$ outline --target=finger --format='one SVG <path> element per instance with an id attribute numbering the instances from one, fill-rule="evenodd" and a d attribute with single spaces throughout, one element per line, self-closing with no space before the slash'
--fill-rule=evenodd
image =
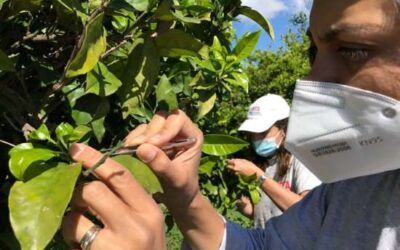
<path id="1" fill-rule="evenodd" d="M 100 216 L 102 223 L 109 227 L 114 229 L 118 229 L 124 227 L 126 220 L 123 215 L 128 215 L 130 212 L 126 204 L 121 201 L 105 184 L 99 181 L 93 181 L 93 182 L 82 185 L 78 187 L 74 193 L 72 200 L 73 208 L 82 209 L 88 208 L 95 216 Z"/>
<path id="2" fill-rule="evenodd" d="M 148 211 L 150 205 L 151 209 L 155 204 L 151 197 L 133 177 L 128 170 L 110 158 L 107 158 L 105 162 L 98 167 L 95 171 L 96 176 L 101 180 L 129 206 L 138 211 Z M 82 162 L 85 168 L 90 168 L 103 158 L 102 154 L 89 146 L 82 144 L 73 144 L 70 149 L 70 154 L 73 159 L 78 162 Z"/>
<path id="3" fill-rule="evenodd" d="M 172 140 L 177 137 L 184 137 L 182 138 L 192 137 L 196 138 L 196 145 L 198 146 L 202 144 L 202 132 L 198 128 L 183 111 L 177 110 L 172 113 L 168 116 L 163 128 L 161 131 L 149 139 L 148 142 L 155 145 L 161 145 L 166 143 Z"/>
<path id="4" fill-rule="evenodd" d="M 149 144 L 142 144 L 138 149 L 137 156 L 149 166 L 152 170 L 158 176 L 161 183 L 164 183 L 169 185 L 178 186 L 182 185 L 181 181 L 184 181 L 187 177 L 182 175 L 187 172 L 177 170 L 175 165 L 173 166 L 172 162 L 168 156 L 156 146 Z"/>
<path id="5" fill-rule="evenodd" d="M 166 118 L 168 115 L 168 113 L 164 111 L 160 111 L 155 114 L 149 124 L 145 124 L 139 125 L 136 129 L 129 133 L 125 140 L 125 146 L 133 145 L 137 145 L 141 144 L 148 138 L 159 132 L 163 127 L 165 122 L 166 122 Z"/>
<path id="6" fill-rule="evenodd" d="M 87 231 L 95 225 L 81 213 L 71 212 L 64 217 L 61 229 L 65 241 L 74 247 L 80 248 L 79 244 L 81 240 Z M 98 246 L 104 246 L 108 241 L 109 236 L 105 229 L 101 229 L 97 234 L 96 238 L 92 242 L 90 248 L 93 249 L 99 249 Z"/>
<path id="7" fill-rule="evenodd" d="M 129 135 L 125 138 L 124 145 L 125 146 L 129 146 L 138 145 L 142 143 L 146 139 L 144 136 L 140 136 L 144 134 L 146 130 L 148 125 L 146 124 L 141 124 L 128 134 Z"/>
<path id="8" fill-rule="evenodd" d="M 168 118 L 168 113 L 164 111 L 160 111 L 155 114 L 149 124 L 145 132 L 145 136 L 148 138 L 159 132 L 161 130 L 162 130 L 166 122 L 167 116 Z"/>

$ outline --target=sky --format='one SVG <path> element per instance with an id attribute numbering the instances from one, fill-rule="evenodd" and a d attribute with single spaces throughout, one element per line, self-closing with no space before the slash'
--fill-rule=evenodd
<path id="1" fill-rule="evenodd" d="M 293 15 L 302 11 L 308 14 L 311 6 L 312 0 L 242 0 L 242 5 L 251 7 L 259 12 L 270 21 L 275 31 L 275 40 L 273 41 L 264 30 L 257 45 L 257 49 L 262 50 L 270 49 L 275 50 L 283 45 L 282 44 L 281 36 L 286 33 L 290 26 L 289 21 Z M 234 22 L 234 27 L 239 37 L 246 32 L 253 32 L 261 29 L 261 27 L 253 21 L 245 17 L 240 17 L 238 22 Z"/>

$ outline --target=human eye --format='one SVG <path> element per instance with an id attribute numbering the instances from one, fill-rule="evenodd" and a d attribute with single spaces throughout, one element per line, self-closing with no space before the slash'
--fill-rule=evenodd
<path id="1" fill-rule="evenodd" d="M 340 47 L 338 50 L 338 51 L 343 58 L 352 61 L 364 61 L 368 59 L 370 55 L 370 51 L 368 49 L 364 48 L 346 47 Z"/>

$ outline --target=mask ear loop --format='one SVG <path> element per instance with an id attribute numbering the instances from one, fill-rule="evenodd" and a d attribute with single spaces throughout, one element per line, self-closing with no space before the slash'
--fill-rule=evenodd
<path id="1" fill-rule="evenodd" d="M 285 131 L 282 129 L 280 129 L 276 136 L 277 136 L 281 133 L 282 133 L 282 137 L 278 145 L 278 142 L 277 144 L 279 149 L 283 144 L 284 146 L 284 142 L 286 135 Z"/>

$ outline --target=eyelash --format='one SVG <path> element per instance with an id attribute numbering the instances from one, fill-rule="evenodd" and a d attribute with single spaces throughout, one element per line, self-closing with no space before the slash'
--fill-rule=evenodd
<path id="1" fill-rule="evenodd" d="M 359 61 L 366 60 L 369 56 L 369 50 L 368 50 L 364 48 L 356 48 L 346 47 L 342 47 L 338 49 L 339 52 L 343 58 L 348 59 L 354 61 Z"/>
<path id="2" fill-rule="evenodd" d="M 363 48 L 339 47 L 338 51 L 343 58 L 353 61 L 361 61 L 365 60 L 369 57 L 370 53 L 371 52 L 367 49 Z M 314 45 L 310 45 L 308 49 L 308 58 L 311 65 L 314 63 L 316 56 L 318 52 L 318 48 Z"/>

